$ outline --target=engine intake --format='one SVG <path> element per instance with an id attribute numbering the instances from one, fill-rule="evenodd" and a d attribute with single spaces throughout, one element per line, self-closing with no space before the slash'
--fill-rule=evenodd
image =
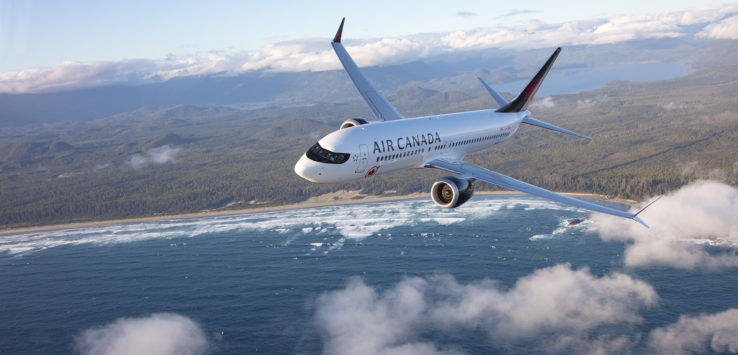
<path id="1" fill-rule="evenodd" d="M 344 129 L 347 128 L 361 125 L 369 123 L 364 119 L 362 118 L 353 118 L 355 119 L 350 119 L 345 121 L 341 124 L 340 129 Z"/>
<path id="2" fill-rule="evenodd" d="M 431 197 L 435 203 L 442 207 L 449 208 L 455 208 L 467 202 L 473 195 L 473 188 L 472 183 L 470 180 L 453 177 L 443 177 L 434 182 L 431 189 Z"/>

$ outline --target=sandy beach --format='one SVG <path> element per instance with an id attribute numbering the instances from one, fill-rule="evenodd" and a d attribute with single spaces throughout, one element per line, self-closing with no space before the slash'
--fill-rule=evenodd
<path id="1" fill-rule="evenodd" d="M 357 190 L 350 191 L 344 190 L 313 197 L 303 202 L 285 205 L 239 209 L 210 210 L 191 213 L 120 219 L 82 222 L 47 225 L 4 229 L 0 226 L 0 235 L 17 234 L 32 232 L 79 228 L 106 225 L 177 219 L 232 215 L 306 208 L 364 203 L 393 201 L 420 198 L 430 198 L 427 193 L 417 193 L 406 195 L 379 196 L 362 194 Z M 593 199 L 628 204 L 632 204 L 636 201 L 609 198 L 603 195 L 587 193 L 561 193 L 570 197 Z M 478 191 L 475 195 L 526 195 L 519 192 L 511 191 Z"/>

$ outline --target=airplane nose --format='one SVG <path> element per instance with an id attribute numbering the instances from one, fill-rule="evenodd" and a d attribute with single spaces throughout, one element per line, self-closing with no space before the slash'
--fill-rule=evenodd
<path id="1" fill-rule="evenodd" d="M 303 178 L 307 179 L 306 175 L 307 169 L 305 159 L 306 157 L 303 155 L 298 161 L 294 167 L 294 170 L 297 175 Z"/>
<path id="2" fill-rule="evenodd" d="M 304 154 L 296 164 L 294 168 L 295 173 L 301 177 L 312 182 L 319 182 L 318 180 L 321 174 L 321 167 L 316 163 L 307 158 Z"/>

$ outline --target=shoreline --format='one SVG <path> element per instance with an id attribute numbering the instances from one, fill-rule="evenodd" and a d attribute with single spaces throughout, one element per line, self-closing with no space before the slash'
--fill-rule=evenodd
<path id="1" fill-rule="evenodd" d="M 216 210 L 177 214 L 94 221 L 65 223 L 36 226 L 0 229 L 0 236 L 7 235 L 57 230 L 71 229 L 119 224 L 135 223 L 170 220 L 223 216 L 310 208 L 380 202 L 416 199 L 428 197 L 427 193 L 417 193 L 405 195 L 389 196 L 364 195 L 356 191 L 343 190 L 314 197 L 302 202 L 284 205 L 263 207 L 245 208 L 230 210 Z M 571 197 L 584 198 L 627 204 L 635 203 L 635 200 L 611 199 L 606 196 L 592 193 L 560 193 Z M 474 194 L 487 196 L 492 195 L 505 196 L 528 195 L 517 191 L 481 191 Z"/>

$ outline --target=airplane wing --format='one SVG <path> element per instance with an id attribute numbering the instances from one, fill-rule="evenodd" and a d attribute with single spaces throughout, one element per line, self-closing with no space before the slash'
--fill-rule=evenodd
<path id="1" fill-rule="evenodd" d="M 635 220 L 648 228 L 648 225 L 637 216 L 640 212 L 634 214 L 593 203 L 562 195 L 512 178 L 486 169 L 471 163 L 465 162 L 449 162 L 437 159 L 426 163 L 424 167 L 435 168 L 451 172 L 457 174 L 464 178 L 470 178 L 484 181 L 509 189 L 518 191 L 540 197 L 582 208 L 594 211 L 631 219 Z"/>
<path id="2" fill-rule="evenodd" d="M 333 42 L 331 43 L 340 61 L 357 89 L 373 112 L 376 118 L 383 120 L 391 120 L 402 119 L 403 117 L 376 88 L 368 80 L 363 74 L 343 46 L 341 42 L 342 31 L 345 19 L 343 19 L 341 23 Z"/>

